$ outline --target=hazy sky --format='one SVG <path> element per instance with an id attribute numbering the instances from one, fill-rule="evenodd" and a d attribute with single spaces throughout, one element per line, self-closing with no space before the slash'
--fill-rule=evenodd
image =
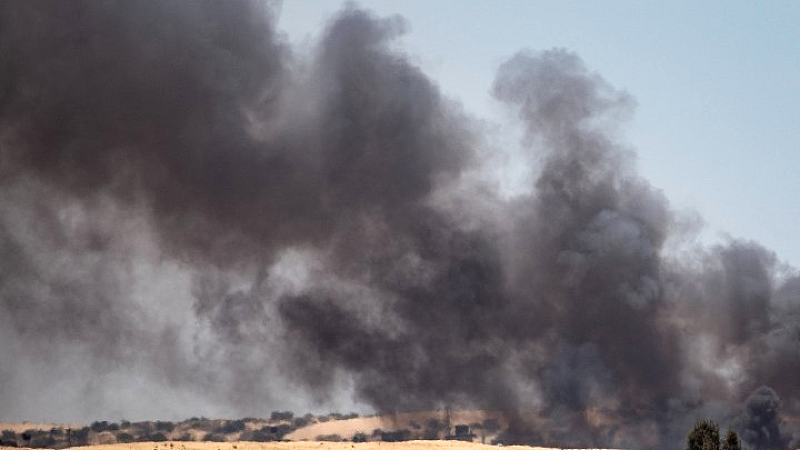
<path id="1" fill-rule="evenodd" d="M 623 128 L 624 139 L 638 154 L 639 170 L 654 186 L 663 189 L 674 208 L 696 210 L 706 222 L 703 238 L 708 242 L 724 241 L 728 236 L 755 240 L 775 251 L 780 259 L 800 267 L 800 243 L 795 234 L 800 212 L 800 88 L 800 1 L 746 2 L 742 1 L 670 2 L 623 1 L 597 2 L 488 1 L 428 0 L 378 1 L 359 3 L 381 16 L 399 14 L 407 20 L 407 33 L 399 42 L 448 96 L 461 101 L 470 113 L 499 123 L 502 110 L 492 99 L 489 91 L 498 64 L 523 48 L 542 50 L 558 47 L 576 52 L 588 66 L 616 87 L 627 90 L 637 101 L 636 113 Z M 345 1 L 289 1 L 283 3 L 278 25 L 294 43 L 310 44 Z"/>

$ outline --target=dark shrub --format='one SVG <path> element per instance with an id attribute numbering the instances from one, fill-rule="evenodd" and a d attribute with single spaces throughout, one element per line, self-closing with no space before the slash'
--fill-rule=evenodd
<path id="1" fill-rule="evenodd" d="M 365 442 L 367 441 L 367 437 L 365 433 L 359 432 L 353 436 L 352 442 Z"/>
<path id="2" fill-rule="evenodd" d="M 470 435 L 470 430 L 468 425 L 463 424 L 459 424 L 455 426 L 455 436 L 458 437 L 466 437 Z"/>
<path id="3" fill-rule="evenodd" d="M 316 436 L 315 440 L 317 441 L 336 442 L 340 442 L 342 441 L 342 437 L 340 435 L 336 434 L 330 434 L 328 435 L 320 435 Z"/>
<path id="4" fill-rule="evenodd" d="M 166 435 L 160 432 L 156 432 L 156 433 L 151 434 L 147 437 L 149 441 L 158 442 L 162 442 L 167 440 L 167 439 Z"/>
<path id="5" fill-rule="evenodd" d="M 17 434 L 12 430 L 8 429 L 1 432 L 0 437 L 0 446 L 13 447 L 17 447 Z"/>
<path id="6" fill-rule="evenodd" d="M 125 432 L 123 432 L 116 435 L 116 438 L 119 443 L 130 443 L 135 441 L 135 440 L 134 436 L 129 433 Z"/>
<path id="7" fill-rule="evenodd" d="M 310 420 L 304 417 L 297 417 L 299 418 L 294 418 L 292 422 L 292 426 L 296 428 L 301 428 L 306 426 L 310 424 Z"/>
<path id="8" fill-rule="evenodd" d="M 232 421 L 228 421 L 223 425 L 216 430 L 215 431 L 219 433 L 224 433 L 226 434 L 231 433 L 235 433 L 241 431 L 245 429 L 246 424 L 244 420 L 236 420 Z"/>
<path id="9" fill-rule="evenodd" d="M 47 432 L 40 430 L 36 430 L 31 433 L 29 433 L 31 437 L 28 446 L 35 448 L 52 448 L 56 446 L 56 440 Z"/>
<path id="10" fill-rule="evenodd" d="M 69 434 L 69 440 L 72 446 L 85 446 L 89 444 L 89 439 L 90 427 L 84 427 L 76 430 L 71 430 Z"/>
<path id="11" fill-rule="evenodd" d="M 271 415 L 270 416 L 270 420 L 276 421 L 283 420 L 290 421 L 292 420 L 294 416 L 293 412 L 289 411 L 272 411 Z"/>
<path id="12" fill-rule="evenodd" d="M 381 440 L 385 442 L 400 442 L 410 440 L 411 436 L 410 430 L 406 429 L 402 429 L 398 430 L 392 431 L 389 432 L 385 431 L 381 433 Z"/>
<path id="13" fill-rule="evenodd" d="M 98 433 L 104 431 L 108 430 L 110 424 L 106 421 L 96 421 L 91 423 L 90 428 L 93 431 Z"/>
<path id="14" fill-rule="evenodd" d="M 167 432 L 168 433 L 173 431 L 174 429 L 174 424 L 170 421 L 156 421 L 155 424 L 155 429 L 161 431 Z"/>
<path id="15" fill-rule="evenodd" d="M 256 430 L 244 440 L 248 440 L 258 442 L 268 442 L 276 440 L 273 434 L 260 430 Z"/>
<path id="16" fill-rule="evenodd" d="M 202 441 L 214 442 L 226 442 L 226 437 L 223 435 L 216 433 L 208 433 L 203 437 Z"/>

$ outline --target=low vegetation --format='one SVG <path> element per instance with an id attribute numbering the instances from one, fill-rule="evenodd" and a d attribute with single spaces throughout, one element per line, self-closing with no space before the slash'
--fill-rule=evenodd
<path id="1" fill-rule="evenodd" d="M 48 429 L 32 428 L 21 431 L 9 429 L 0 431 L 0 446 L 7 447 L 50 448 L 57 449 L 90 445 L 145 442 L 185 441 L 230 442 L 235 441 L 272 442 L 285 440 L 285 436 L 295 430 L 321 421 L 347 419 L 359 417 L 354 413 L 348 414 L 332 413 L 327 416 L 316 417 L 310 414 L 297 418 L 291 411 L 273 411 L 268 419 L 249 418 L 234 420 L 218 420 L 194 417 L 180 422 L 162 421 L 152 421 L 132 422 L 124 419 L 118 422 L 96 421 L 84 427 L 55 427 Z M 337 436 L 326 436 L 327 440 L 344 440 Z"/>

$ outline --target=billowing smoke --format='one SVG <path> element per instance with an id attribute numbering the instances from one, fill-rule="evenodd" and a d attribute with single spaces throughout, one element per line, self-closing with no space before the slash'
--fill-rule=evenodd
<path id="1" fill-rule="evenodd" d="M 579 446 L 671 448 L 679 444 L 696 419 L 706 417 L 734 426 L 753 448 L 778 448 L 791 438 L 800 400 L 800 276 L 757 243 L 735 240 L 707 249 L 687 244 L 692 220 L 673 211 L 663 195 L 636 174 L 633 154 L 616 140 L 619 123 L 632 113 L 633 99 L 587 69 L 576 55 L 564 50 L 519 53 L 500 66 L 492 93 L 519 118 L 531 181 L 512 196 L 503 195 L 484 173 L 493 135 L 465 113 L 391 43 L 405 28 L 401 18 L 378 18 L 351 5 L 334 17 L 311 52 L 294 51 L 275 30 L 270 4 L 237 2 L 27 2 L 0 2 L 0 354 L 0 419 L 72 420 L 155 415 L 259 415 L 266 409 L 359 402 L 381 412 L 448 407 L 492 409 L 507 413 L 506 442 Z"/>
<path id="2" fill-rule="evenodd" d="M 741 416 L 742 439 L 749 444 L 751 448 L 761 449 L 768 448 L 786 448 L 787 443 L 780 429 L 780 419 L 779 415 L 780 401 L 776 392 L 767 386 L 761 386 L 751 393 L 746 399 Z"/>

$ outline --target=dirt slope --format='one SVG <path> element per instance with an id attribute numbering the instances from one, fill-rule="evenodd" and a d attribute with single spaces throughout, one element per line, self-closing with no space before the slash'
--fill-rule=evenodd
<path id="1" fill-rule="evenodd" d="M 0 430 L 12 430 L 18 433 L 21 433 L 31 429 L 38 430 L 49 430 L 53 428 L 80 428 L 84 426 L 79 424 L 59 423 L 22 422 L 0 422 Z"/>
<path id="2" fill-rule="evenodd" d="M 414 425 L 425 427 L 429 420 L 436 419 L 444 422 L 446 418 L 446 411 L 421 411 L 419 412 L 405 412 L 392 415 L 374 416 L 314 423 L 286 435 L 286 439 L 295 441 L 304 440 L 314 440 L 319 436 L 331 435 L 336 434 L 344 438 L 351 439 L 355 433 L 361 432 L 369 435 L 376 429 L 388 430 L 409 429 L 415 429 Z M 503 416 L 499 412 L 471 410 L 451 410 L 450 415 L 450 425 L 481 423 L 487 419 L 495 419 L 505 427 Z"/>

